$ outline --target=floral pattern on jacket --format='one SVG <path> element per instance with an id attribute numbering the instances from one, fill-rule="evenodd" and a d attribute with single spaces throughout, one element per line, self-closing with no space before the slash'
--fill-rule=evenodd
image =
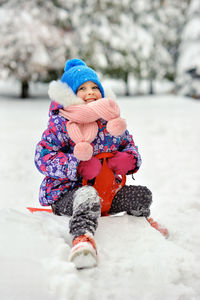
<path id="1" fill-rule="evenodd" d="M 47 128 L 44 132 L 40 142 L 36 145 L 35 160 L 35 164 L 38 169 L 45 177 L 40 187 L 39 200 L 42 206 L 46 206 L 51 205 L 61 197 L 66 191 L 71 190 L 82 185 L 82 177 L 77 172 L 77 168 L 80 161 L 73 155 L 75 143 L 71 140 L 67 131 L 67 125 L 68 120 L 58 114 L 58 110 L 63 106 L 52 100 L 50 108 L 50 116 Z M 136 168 L 130 172 L 132 173 L 136 173 L 141 164 L 141 158 L 137 148 L 135 145 L 132 137 L 127 129 L 123 135 L 116 137 L 110 135 L 106 128 L 107 121 L 101 119 L 97 120 L 98 128 L 99 127 L 97 136 L 91 144 L 94 150 L 93 156 L 103 152 L 124 151 L 132 154 L 137 159 Z"/>

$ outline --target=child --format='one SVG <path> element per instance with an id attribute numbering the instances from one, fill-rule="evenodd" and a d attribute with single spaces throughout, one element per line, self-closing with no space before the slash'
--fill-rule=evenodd
<path id="1" fill-rule="evenodd" d="M 86 267 L 94 267 L 97 263 L 97 251 L 94 236 L 98 223 L 98 219 L 101 215 L 101 200 L 97 191 L 92 185 L 94 180 L 100 173 L 102 165 L 99 159 L 95 157 L 98 153 L 108 152 L 113 153 L 113 157 L 108 158 L 107 163 L 116 176 L 136 173 L 141 164 L 141 159 L 132 137 L 126 129 L 126 122 L 120 118 L 119 108 L 114 100 L 107 97 L 96 73 L 81 60 L 73 59 L 66 62 L 65 71 L 60 80 L 52 82 L 49 87 L 49 95 L 52 100 L 49 113 L 50 116 L 47 129 L 43 133 L 41 141 L 37 144 L 35 156 L 35 163 L 37 167 L 45 176 L 40 188 L 39 198 L 41 205 L 47 206 L 51 204 L 54 214 L 71 216 L 69 226 L 73 241 L 73 247 L 70 254 L 69 260 L 75 263 L 77 268 Z M 152 201 L 152 193 L 144 186 L 128 186 L 124 185 L 114 196 L 109 213 L 116 213 L 124 211 L 135 216 L 149 216 L 150 212 L 149 208 Z M 82 187 L 82 179 L 87 179 L 89 183 Z"/>

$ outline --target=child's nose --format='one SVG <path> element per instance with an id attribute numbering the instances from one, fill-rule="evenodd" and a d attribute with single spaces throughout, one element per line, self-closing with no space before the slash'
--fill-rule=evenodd
<path id="1" fill-rule="evenodd" d="M 93 89 L 89 89 L 88 92 L 88 94 L 93 94 L 94 93 Z"/>

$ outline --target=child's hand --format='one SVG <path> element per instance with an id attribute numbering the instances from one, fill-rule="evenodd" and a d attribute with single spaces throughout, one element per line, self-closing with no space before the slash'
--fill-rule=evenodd
<path id="1" fill-rule="evenodd" d="M 97 158 L 93 157 L 88 161 L 81 161 L 78 167 L 78 173 L 84 178 L 88 180 L 90 180 L 94 178 L 99 175 L 100 171 L 102 167 L 101 163 Z"/>
<path id="2" fill-rule="evenodd" d="M 116 153 L 113 158 L 108 159 L 108 166 L 115 174 L 124 175 L 128 173 L 128 171 L 135 169 L 136 164 L 136 160 L 133 156 L 133 155 L 126 152 L 116 152 Z"/>

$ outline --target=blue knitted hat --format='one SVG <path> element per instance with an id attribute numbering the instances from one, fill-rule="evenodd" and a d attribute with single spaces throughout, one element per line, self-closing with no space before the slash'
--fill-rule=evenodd
<path id="1" fill-rule="evenodd" d="M 67 60 L 64 70 L 65 71 L 62 76 L 61 79 L 62 82 L 67 84 L 73 91 L 76 94 L 78 88 L 84 83 L 88 81 L 91 81 L 97 84 L 101 93 L 103 99 L 104 95 L 104 90 L 98 77 L 95 71 L 87 66 L 83 60 L 77 59 Z"/>

